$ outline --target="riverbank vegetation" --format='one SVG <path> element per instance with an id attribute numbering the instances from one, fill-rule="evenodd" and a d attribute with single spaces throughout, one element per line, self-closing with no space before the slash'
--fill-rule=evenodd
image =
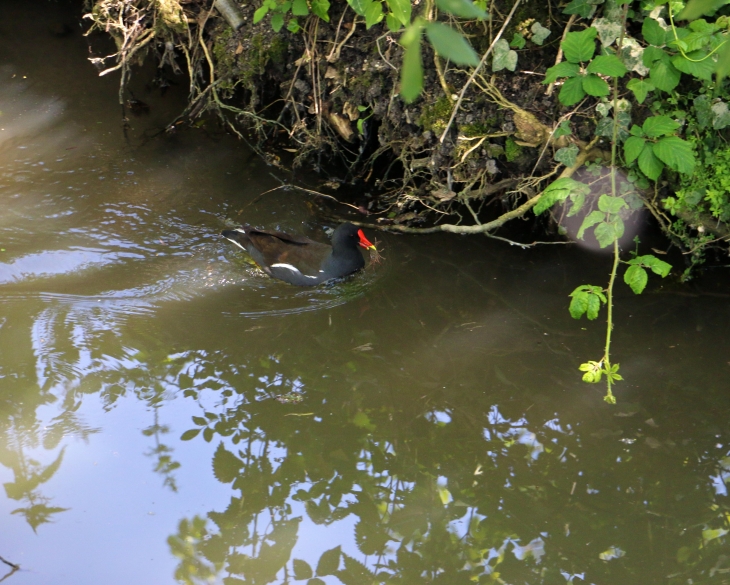
<path id="1" fill-rule="evenodd" d="M 518 243 L 495 232 L 513 219 L 531 220 L 535 228 L 566 236 L 571 217 L 579 219 L 576 237 L 614 251 L 609 286 L 582 285 L 572 293 L 571 314 L 595 319 L 602 304 L 609 310 L 604 357 L 581 365 L 586 381 L 607 380 L 610 402 L 612 381 L 621 379 L 609 358 L 613 285 L 621 262 L 627 265 L 623 280 L 638 294 L 645 288 L 650 272 L 666 277 L 672 267 L 638 247 L 629 257 L 621 253 L 626 221 L 645 208 L 686 261 L 679 271 L 686 280 L 711 252 L 726 256 L 730 213 L 727 172 L 730 165 L 728 90 L 724 75 L 730 67 L 727 8 L 707 0 L 620 3 L 615 0 L 573 0 L 568 3 L 450 0 L 351 0 L 331 4 L 328 0 L 265 0 L 241 6 L 230 0 L 97 0 L 88 2 L 90 30 L 108 32 L 116 42 L 117 52 L 92 59 L 103 75 L 121 70 L 120 101 L 126 103 L 125 85 L 135 64 L 153 53 L 162 71 L 187 72 L 190 84 L 188 108 L 169 127 L 212 111 L 272 164 L 313 167 L 322 173 L 325 191 L 358 207 L 370 225 L 405 233 L 447 232 L 484 235 Z"/>

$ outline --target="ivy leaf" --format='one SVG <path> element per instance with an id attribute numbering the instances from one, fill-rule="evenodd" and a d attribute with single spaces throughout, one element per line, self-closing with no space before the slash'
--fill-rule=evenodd
<path id="1" fill-rule="evenodd" d="M 565 119 L 555 130 L 552 136 L 556 139 L 567 135 L 571 135 L 572 133 L 569 122 Z"/>
<path id="2" fill-rule="evenodd" d="M 585 93 L 582 82 L 582 76 L 578 76 L 576 77 L 570 78 L 565 81 L 562 86 L 559 95 L 559 100 L 563 105 L 570 106 L 575 104 L 585 97 Z"/>
<path id="3" fill-rule="evenodd" d="M 661 161 L 674 170 L 684 174 L 690 174 L 694 171 L 695 159 L 691 145 L 687 142 L 675 136 L 666 136 L 653 145 L 653 152 Z"/>
<path id="4" fill-rule="evenodd" d="M 726 128 L 726 127 L 730 126 L 730 110 L 725 102 L 719 101 L 710 107 L 712 119 L 712 127 L 717 130 Z"/>
<path id="5" fill-rule="evenodd" d="M 411 23 L 412 6 L 410 0 L 387 0 L 387 4 L 390 10 L 395 17 L 402 25 L 408 27 Z"/>
<path id="6" fill-rule="evenodd" d="M 621 60 L 616 55 L 600 55 L 591 61 L 587 68 L 587 72 L 599 74 L 614 77 L 621 77 L 626 74 L 627 70 Z"/>
<path id="7" fill-rule="evenodd" d="M 530 29 L 532 33 L 531 41 L 537 45 L 542 45 L 545 40 L 551 33 L 549 29 L 543 26 L 539 22 L 535 22 Z"/>
<path id="8" fill-rule="evenodd" d="M 567 167 L 572 167 L 575 163 L 579 150 L 578 146 L 574 144 L 569 145 L 571 146 L 561 148 L 555 153 L 554 158 L 557 162 L 563 163 Z"/>
<path id="9" fill-rule="evenodd" d="M 543 83 L 547 84 L 555 82 L 558 78 L 565 77 L 574 77 L 578 75 L 580 70 L 580 65 L 564 61 L 560 63 L 547 69 Z"/>
<path id="10" fill-rule="evenodd" d="M 574 290 L 570 295 L 572 299 L 569 308 L 569 312 L 574 319 L 578 319 L 585 314 L 589 320 L 595 320 L 600 310 L 601 303 L 606 304 L 607 300 L 601 287 L 590 285 L 581 285 Z"/>
<path id="11" fill-rule="evenodd" d="M 648 44 L 660 47 L 664 46 L 666 43 L 667 31 L 654 19 L 649 17 L 644 19 L 642 27 L 642 34 L 645 40 Z"/>
<path id="12" fill-rule="evenodd" d="M 657 116 L 653 116 L 646 119 L 642 126 L 645 135 L 651 138 L 657 138 L 674 133 L 679 127 L 678 123 L 668 116 L 662 115 Z"/>
<path id="13" fill-rule="evenodd" d="M 510 47 L 517 49 L 522 49 L 525 47 L 526 43 L 525 37 L 518 33 L 514 33 L 513 39 L 510 42 Z"/>
<path id="14" fill-rule="evenodd" d="M 595 225 L 605 221 L 606 217 L 606 214 L 598 210 L 594 210 L 584 218 L 584 219 L 577 234 L 577 239 L 583 239 L 584 234 L 586 230 Z"/>
<path id="15" fill-rule="evenodd" d="M 649 92 L 655 89 L 654 84 L 649 80 L 638 78 L 632 78 L 627 84 L 627 88 L 633 92 L 638 102 L 642 105 Z"/>
<path id="16" fill-rule="evenodd" d="M 627 164 L 631 164 L 640 155 L 646 144 L 646 139 L 636 136 L 631 136 L 624 142 L 624 156 Z"/>
<path id="17" fill-rule="evenodd" d="M 464 36 L 449 26 L 438 22 L 430 22 L 425 27 L 427 37 L 439 55 L 447 58 L 457 64 L 475 66 L 479 64 L 479 59 L 475 52 Z"/>
<path id="18" fill-rule="evenodd" d="M 407 28 L 401 38 L 401 43 L 405 48 L 402 64 L 401 75 L 401 88 L 400 93 L 404 100 L 408 103 L 412 102 L 420 95 L 423 88 L 423 72 L 420 47 L 421 29 L 419 25 L 414 24 Z"/>
<path id="19" fill-rule="evenodd" d="M 646 143 L 638 157 L 638 162 L 640 170 L 650 179 L 656 181 L 660 175 L 664 167 L 664 163 L 655 156 L 651 143 Z"/>
<path id="20" fill-rule="evenodd" d="M 485 19 L 487 16 L 486 12 L 478 7 L 472 2 L 469 0 L 436 0 L 436 4 L 439 9 L 453 15 L 468 19 Z"/>
<path id="21" fill-rule="evenodd" d="M 645 269 L 638 265 L 629 266 L 624 275 L 624 280 L 626 284 L 628 284 L 635 294 L 641 294 L 645 288 L 648 281 L 648 276 Z"/>
<path id="22" fill-rule="evenodd" d="M 595 28 L 591 27 L 583 31 L 567 33 L 565 41 L 561 43 L 566 59 L 573 63 L 586 62 L 591 60 L 595 52 L 595 40 L 597 33 Z"/>
<path id="23" fill-rule="evenodd" d="M 492 70 L 495 72 L 507 69 L 511 71 L 515 71 L 517 64 L 518 57 L 516 52 L 510 49 L 509 44 L 505 39 L 499 39 L 495 45 L 493 51 L 494 56 L 492 63 Z"/>
<path id="24" fill-rule="evenodd" d="M 673 66 L 669 60 L 662 59 L 655 62 L 650 68 L 650 78 L 653 84 L 659 89 L 666 92 L 671 92 L 679 83 L 681 75 L 679 71 Z"/>
<path id="25" fill-rule="evenodd" d="M 599 197 L 598 206 L 599 210 L 605 213 L 614 214 L 618 213 L 627 206 L 624 200 L 620 197 L 615 197 L 604 194 Z"/>
<path id="26" fill-rule="evenodd" d="M 596 97 L 603 97 L 609 95 L 610 89 L 606 81 L 594 74 L 590 73 L 588 75 L 582 76 L 582 87 L 586 94 Z"/>
<path id="27" fill-rule="evenodd" d="M 311 0 L 311 9 L 313 14 L 314 14 L 324 21 L 329 23 L 330 19 L 328 12 L 330 7 L 330 0 Z"/>

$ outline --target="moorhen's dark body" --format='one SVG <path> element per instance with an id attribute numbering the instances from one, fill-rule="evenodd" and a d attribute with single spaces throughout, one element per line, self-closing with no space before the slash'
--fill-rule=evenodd
<path id="1" fill-rule="evenodd" d="M 246 225 L 236 229 L 222 231 L 223 236 L 248 252 L 256 263 L 270 276 L 298 286 L 310 286 L 319 284 L 329 280 L 346 276 L 363 268 L 366 263 L 358 246 L 369 249 L 375 249 L 374 245 L 368 241 L 362 230 L 349 223 L 344 223 L 334 231 L 331 246 L 314 241 L 302 236 L 292 235 L 275 231 L 262 230 Z"/>

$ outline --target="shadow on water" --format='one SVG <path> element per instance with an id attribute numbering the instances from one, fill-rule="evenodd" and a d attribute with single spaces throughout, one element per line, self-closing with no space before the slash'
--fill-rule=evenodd
<path id="1" fill-rule="evenodd" d="M 576 366 L 602 351 L 601 323 L 573 322 L 567 313 L 568 295 L 578 284 L 606 281 L 606 259 L 578 249 L 517 250 L 476 238 L 384 236 L 385 262 L 341 282 L 314 289 L 295 288 L 265 277 L 218 233 L 237 221 L 301 232 L 323 241 L 322 224 L 296 192 L 247 204 L 277 183 L 251 154 L 227 137 L 192 129 L 146 141 L 122 140 L 114 80 L 98 79 L 88 67 L 85 41 L 46 37 L 49 25 L 70 17 L 69 3 L 13 3 L 0 40 L 0 238 L 0 519 L 0 556 L 22 567 L 0 566 L 0 579 L 31 584 L 142 583 L 446 583 L 725 583 L 730 572 L 727 549 L 730 442 L 726 333 L 730 324 L 726 278 L 720 276 L 691 291 L 660 282 L 640 297 L 618 294 L 614 351 L 624 376 L 617 408 L 602 403 L 603 389 L 582 385 Z M 131 119 L 130 136 L 139 138 L 175 108 L 141 83 L 134 92 L 154 106 L 149 119 Z M 7 32 L 11 19 L 28 28 Z M 70 82 L 59 83 L 59 67 Z"/>

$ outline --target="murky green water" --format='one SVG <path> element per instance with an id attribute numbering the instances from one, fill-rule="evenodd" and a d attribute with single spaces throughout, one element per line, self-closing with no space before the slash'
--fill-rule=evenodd
<path id="1" fill-rule="evenodd" d="M 562 246 L 522 252 L 483 238 L 380 236 L 386 261 L 345 283 L 313 290 L 290 287 L 255 272 L 218 232 L 237 221 L 295 229 L 321 238 L 324 220 L 312 212 L 307 195 L 280 191 L 249 205 L 260 193 L 277 185 L 270 171 L 237 142 L 204 130 L 190 130 L 146 141 L 141 138 L 180 106 L 179 96 L 139 92 L 153 106 L 149 117 L 131 120 L 130 143 L 121 135 L 116 79 L 96 79 L 80 34 L 57 38 L 47 28 L 70 17 L 61 3 L 4 1 L 0 40 L 0 475 L 0 556 L 22 570 L 0 563 L 0 578 L 16 584 L 161 584 L 175 581 L 237 583 L 441 583 L 730 583 L 727 483 L 730 479 L 730 377 L 728 280 L 719 270 L 697 289 L 654 286 L 641 297 L 619 294 L 614 351 L 626 380 L 617 389 L 617 407 L 602 402 L 603 388 L 582 384 L 576 365 L 601 354 L 602 325 L 570 320 L 567 294 L 580 283 L 604 283 L 609 267 L 605 258 Z"/>

